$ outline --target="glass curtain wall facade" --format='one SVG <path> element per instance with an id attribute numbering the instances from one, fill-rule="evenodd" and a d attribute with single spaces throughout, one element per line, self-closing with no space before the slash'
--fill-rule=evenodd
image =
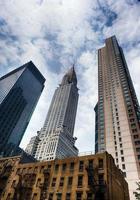
<path id="1" fill-rule="evenodd" d="M 16 69 L 11 72 L 0 78 L 0 152 L 1 156 L 7 156 L 12 155 L 12 151 L 20 144 L 21 140 L 30 120 L 32 114 L 34 110 L 43 89 L 45 80 L 44 78 L 32 62 L 28 62 L 28 63 Z"/>
<path id="2" fill-rule="evenodd" d="M 101 152 L 107 151 L 112 154 L 115 160 L 116 165 L 122 170 L 129 184 L 129 188 L 130 192 L 131 200 L 134 199 L 133 193 L 136 189 L 136 181 L 138 181 L 140 177 L 140 109 L 139 105 L 133 85 L 128 68 L 126 63 L 122 49 L 118 44 L 117 40 L 115 36 L 112 37 L 105 40 L 105 47 L 98 50 L 98 103 L 95 108 L 96 117 L 95 144 L 95 149 L 96 153 Z"/>

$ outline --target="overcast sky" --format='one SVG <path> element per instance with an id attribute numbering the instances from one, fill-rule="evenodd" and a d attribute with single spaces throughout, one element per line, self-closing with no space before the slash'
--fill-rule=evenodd
<path id="1" fill-rule="evenodd" d="M 76 63 L 75 69 L 77 74 L 79 93 L 80 94 L 74 135 L 78 138 L 76 144 L 80 152 L 89 151 L 94 151 L 94 137 L 95 133 L 94 128 L 95 120 L 94 107 L 97 102 L 98 97 L 97 86 L 98 81 L 97 76 L 97 49 L 104 46 L 104 39 L 115 34 L 119 42 L 123 48 L 128 65 L 139 101 L 140 101 L 140 0 L 52 0 L 0 0 L 0 76 L 14 69 L 31 60 L 32 60 L 37 67 L 42 72 L 46 79 L 45 87 L 33 115 L 25 134 L 21 143 L 21 147 L 25 148 L 31 137 L 36 135 L 36 131 L 40 130 L 44 122 L 54 91 L 60 82 L 63 76 L 73 63 Z"/>

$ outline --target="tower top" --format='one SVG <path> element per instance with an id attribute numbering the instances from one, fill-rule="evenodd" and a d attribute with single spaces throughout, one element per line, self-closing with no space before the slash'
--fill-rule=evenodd
<path id="1" fill-rule="evenodd" d="M 69 84 L 70 83 L 75 83 L 73 84 L 77 85 L 77 78 L 76 73 L 74 67 L 74 65 L 73 65 L 64 76 L 62 80 L 61 85 Z"/>

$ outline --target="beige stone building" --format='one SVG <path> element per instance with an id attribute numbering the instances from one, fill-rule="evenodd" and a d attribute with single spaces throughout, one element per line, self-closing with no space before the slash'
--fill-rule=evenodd
<path id="1" fill-rule="evenodd" d="M 60 160 L 56 160 L 43 162 L 23 163 L 22 159 L 21 157 L 1 158 L 0 161 L 0 199 L 3 200 L 129 200 L 128 185 L 123 176 L 122 172 L 117 168 L 111 155 L 106 152 L 94 155 L 89 155 L 77 157 L 73 157 Z"/>
<path id="2" fill-rule="evenodd" d="M 99 80 L 98 82 L 99 98 L 97 106 L 95 107 L 96 115 L 96 136 L 95 149 L 97 153 L 106 151 L 110 153 L 113 157 L 117 166 L 123 171 L 125 177 L 128 182 L 131 200 L 135 200 L 133 193 L 136 189 L 136 183 L 140 178 L 140 108 L 134 88 L 131 78 L 124 56 L 122 48 L 119 46 L 115 36 L 105 39 L 105 46 L 98 50 L 98 74 Z"/>

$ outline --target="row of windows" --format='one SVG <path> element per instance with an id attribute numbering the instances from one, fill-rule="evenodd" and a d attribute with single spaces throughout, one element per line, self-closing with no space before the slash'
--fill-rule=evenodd
<path id="1" fill-rule="evenodd" d="M 76 195 L 76 200 L 82 200 L 82 197 L 83 193 L 81 192 L 77 192 Z M 89 200 L 92 200 L 93 198 L 93 193 L 88 192 L 87 194 L 87 198 L 85 199 Z M 66 193 L 65 200 L 70 200 L 71 198 L 71 193 Z M 56 196 L 57 196 L 57 200 L 61 200 L 62 198 L 62 193 L 57 193 Z M 49 200 L 53 200 L 54 194 L 55 193 L 50 193 L 49 196 Z"/>
<path id="2" fill-rule="evenodd" d="M 81 173 L 84 169 L 84 161 L 79 161 L 79 170 Z M 99 168 L 103 168 L 104 163 L 103 165 L 103 159 L 99 159 L 98 162 L 98 166 Z M 75 166 L 73 165 L 75 165 L 74 162 L 71 162 L 69 166 L 69 170 L 72 171 L 73 171 Z M 94 163 L 93 160 L 89 160 L 88 162 L 88 166 L 91 167 L 93 167 Z M 62 171 L 64 172 L 67 168 L 67 164 L 65 163 L 63 164 L 62 165 Z M 56 164 L 55 167 L 55 172 L 58 172 L 59 168 L 59 164 Z"/>
<path id="3" fill-rule="evenodd" d="M 77 187 L 82 187 L 83 185 L 83 180 L 84 176 L 83 175 L 79 175 L 77 181 Z M 104 174 L 99 174 L 98 177 L 98 181 L 99 185 L 103 185 L 104 183 Z M 67 183 L 67 187 L 71 187 L 73 183 L 73 177 L 71 176 L 72 177 L 68 177 Z M 64 186 L 64 182 L 66 178 L 64 177 L 62 177 L 60 178 L 59 187 L 63 187 Z M 55 176 L 52 180 L 51 187 L 55 187 L 56 185 L 57 178 Z M 88 185 L 93 185 L 93 177 L 89 176 L 88 177 Z"/>

